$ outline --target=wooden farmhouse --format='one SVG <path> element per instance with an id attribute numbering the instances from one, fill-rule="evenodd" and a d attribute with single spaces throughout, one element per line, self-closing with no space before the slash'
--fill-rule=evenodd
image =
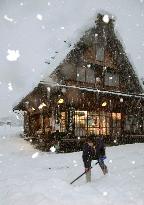
<path id="1" fill-rule="evenodd" d="M 120 41 L 115 34 L 114 25 L 114 20 L 110 18 L 108 22 L 104 22 L 104 17 L 102 14 L 98 14 L 94 27 L 86 31 L 84 35 L 75 45 L 63 61 L 50 75 L 53 83 L 45 81 L 40 82 L 36 88 L 24 98 L 22 100 L 18 105 L 14 107 L 14 110 L 19 110 L 24 112 L 24 133 L 26 138 L 43 150 L 47 151 L 52 144 L 58 141 L 59 149 L 66 151 L 80 150 L 85 137 L 92 134 L 95 136 L 102 135 L 107 144 L 118 144 L 138 142 L 144 142 L 144 101 L 143 90 L 137 75 L 128 58 L 124 50 Z"/>

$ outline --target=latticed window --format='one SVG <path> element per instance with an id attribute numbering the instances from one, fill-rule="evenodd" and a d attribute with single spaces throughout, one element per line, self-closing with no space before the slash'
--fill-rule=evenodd
<path id="1" fill-rule="evenodd" d="M 142 123 L 140 117 L 141 116 L 131 115 L 127 115 L 125 119 L 125 126 L 124 127 L 125 131 L 128 131 L 132 133 L 139 133 L 139 135 L 142 129 L 141 126 L 142 128 Z"/>
<path id="2" fill-rule="evenodd" d="M 104 82 L 105 86 L 119 86 L 119 75 L 116 73 L 111 72 L 107 71 L 105 74 Z"/>
<path id="3" fill-rule="evenodd" d="M 96 45 L 96 60 L 99 61 L 104 61 L 104 46 L 100 45 Z"/>
<path id="4" fill-rule="evenodd" d="M 87 111 L 75 111 L 75 135 L 78 136 L 85 136 L 87 132 Z"/>
<path id="5" fill-rule="evenodd" d="M 110 133 L 110 113 L 106 112 L 96 112 L 80 111 L 76 111 L 75 114 L 75 135 L 78 136 L 85 136 L 87 134 L 97 134 L 109 135 Z"/>
<path id="6" fill-rule="evenodd" d="M 86 68 L 84 67 L 78 67 L 77 70 L 77 81 L 84 82 L 86 81 Z"/>
<path id="7" fill-rule="evenodd" d="M 86 71 L 86 82 L 89 83 L 95 83 L 95 74 L 93 69 L 89 68 L 87 68 Z"/>
<path id="8" fill-rule="evenodd" d="M 60 132 L 65 132 L 66 128 L 66 116 L 65 112 L 61 112 L 60 117 Z"/>

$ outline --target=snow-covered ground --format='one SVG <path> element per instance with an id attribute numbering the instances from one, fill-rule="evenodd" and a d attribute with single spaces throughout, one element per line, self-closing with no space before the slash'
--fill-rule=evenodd
<path id="1" fill-rule="evenodd" d="M 95 166 L 92 170 L 92 182 L 88 184 L 85 183 L 85 178 L 84 176 L 72 185 L 69 184 L 73 179 L 83 172 L 83 165 L 81 157 L 81 152 L 65 154 L 45 153 L 39 152 L 32 147 L 29 143 L 20 138 L 19 133 L 21 132 L 20 128 L 11 128 L 7 126 L 0 127 L 0 205 L 74 205 L 86 204 L 93 205 L 137 205 L 144 205 L 144 185 L 143 181 L 144 175 L 144 144 L 125 145 L 107 148 L 107 158 L 106 163 L 109 169 L 109 174 L 106 176 L 103 175 L 99 167 Z"/>

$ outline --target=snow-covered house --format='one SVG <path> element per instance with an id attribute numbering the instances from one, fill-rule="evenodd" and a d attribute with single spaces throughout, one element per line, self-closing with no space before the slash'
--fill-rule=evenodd
<path id="1" fill-rule="evenodd" d="M 14 108 L 14 110 L 24 110 L 24 131 L 30 138 L 37 139 L 41 136 L 45 144 L 51 141 L 49 139 L 50 133 L 54 133 L 58 129 L 61 137 L 60 141 L 65 144 L 70 142 L 70 147 L 74 142 L 74 146 L 81 144 L 86 135 L 94 134 L 97 135 L 103 135 L 106 142 L 109 143 L 127 143 L 137 141 L 137 142 L 144 141 L 144 102 L 143 89 L 137 76 L 126 54 L 120 41 L 115 34 L 114 25 L 114 19 L 106 15 L 98 14 L 95 27 L 88 30 L 85 33 L 75 45 L 63 61 L 50 75 L 52 82 L 43 81 Z"/>

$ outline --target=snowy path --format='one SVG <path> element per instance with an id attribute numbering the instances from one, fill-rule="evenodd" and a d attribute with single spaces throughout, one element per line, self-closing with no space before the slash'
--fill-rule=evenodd
<path id="1" fill-rule="evenodd" d="M 44 153 L 37 153 L 38 151 L 33 149 L 30 145 L 18 136 L 20 131 L 16 128 L 0 127 L 0 205 L 73 205 L 71 204 L 80 205 L 102 205 L 144 205 L 144 185 L 143 181 L 144 177 L 144 144 L 127 145 L 107 148 L 107 159 L 106 163 L 109 169 L 109 175 L 103 176 L 99 167 L 97 165 L 92 171 L 93 182 L 89 184 L 85 184 L 85 178 L 83 177 L 73 185 L 69 184 L 73 179 L 83 172 L 83 166 L 81 158 L 81 152 L 66 154 Z"/>

